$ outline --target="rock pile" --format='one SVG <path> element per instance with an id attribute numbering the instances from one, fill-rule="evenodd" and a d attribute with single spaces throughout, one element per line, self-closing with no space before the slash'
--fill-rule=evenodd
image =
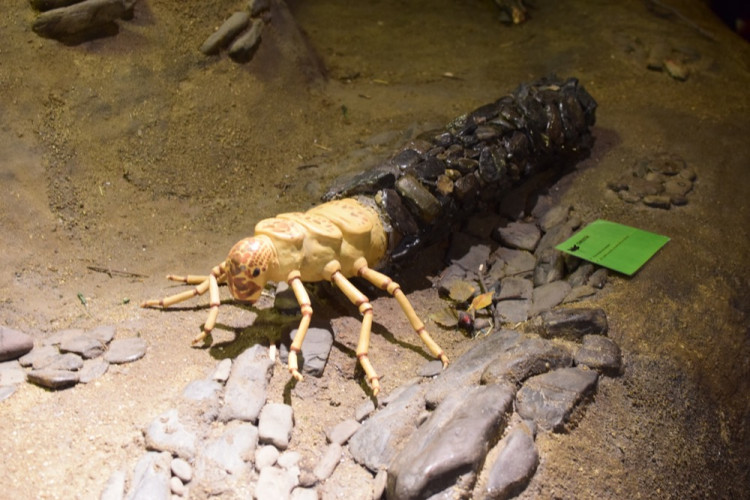
<path id="1" fill-rule="evenodd" d="M 269 0 L 250 0 L 246 9 L 234 13 L 212 34 L 206 40 L 199 49 L 206 55 L 216 55 L 224 48 L 228 48 L 228 54 L 232 59 L 243 62 L 249 60 L 260 42 L 264 26 L 269 22 L 271 17 Z"/>
<path id="2" fill-rule="evenodd" d="M 138 337 L 113 340 L 116 333 L 116 327 L 111 325 L 103 325 L 87 331 L 76 329 L 58 331 L 35 346 L 30 336 L 20 331 L 0 326 L 0 361 L 5 361 L 0 364 L 0 401 L 13 394 L 21 383 L 28 381 L 44 388 L 55 390 L 67 388 L 80 383 L 89 383 L 106 373 L 110 364 L 121 364 L 135 361 L 146 355 L 146 341 Z"/>
<path id="3" fill-rule="evenodd" d="M 687 195 L 692 191 L 697 177 L 695 170 L 687 165 L 684 159 L 675 154 L 663 153 L 650 158 L 645 158 L 638 161 L 618 179 L 608 184 L 608 188 L 617 194 L 620 199 L 630 204 L 642 204 L 653 208 L 669 209 L 673 206 L 682 206 L 688 203 Z"/>

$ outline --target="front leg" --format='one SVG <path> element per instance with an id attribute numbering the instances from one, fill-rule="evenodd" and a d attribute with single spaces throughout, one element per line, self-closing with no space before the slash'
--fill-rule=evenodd
<path id="1" fill-rule="evenodd" d="M 300 272 L 295 270 L 290 273 L 287 280 L 294 293 L 302 313 L 302 318 L 298 327 L 297 333 L 290 347 L 288 362 L 289 372 L 296 380 L 300 381 L 304 378 L 300 373 L 298 367 L 297 353 L 301 352 L 301 347 L 311 321 L 313 311 L 309 296 L 302 282 Z"/>

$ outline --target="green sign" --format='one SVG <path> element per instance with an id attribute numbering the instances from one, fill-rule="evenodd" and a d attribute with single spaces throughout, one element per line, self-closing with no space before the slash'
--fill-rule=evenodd
<path id="1" fill-rule="evenodd" d="M 630 276 L 640 269 L 657 251 L 669 241 L 668 237 L 652 233 L 628 226 L 604 220 L 597 220 L 579 231 L 563 243 L 559 244 L 554 248 L 572 255 Z"/>

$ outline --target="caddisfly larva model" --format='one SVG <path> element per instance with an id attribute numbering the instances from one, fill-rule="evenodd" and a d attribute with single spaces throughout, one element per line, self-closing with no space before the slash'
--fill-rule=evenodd
<path id="1" fill-rule="evenodd" d="M 358 306 L 363 318 L 356 354 L 376 395 L 380 391 L 378 376 L 368 358 L 373 311 L 369 299 L 347 279 L 358 276 L 385 290 L 395 298 L 419 336 L 433 355 L 447 365 L 449 359 L 428 333 L 398 284 L 378 270 L 387 264 L 413 257 L 425 245 L 450 235 L 452 229 L 472 214 L 495 206 L 509 189 L 542 170 L 563 168 L 587 155 L 592 143 L 590 128 L 595 122 L 596 102 L 575 79 L 561 80 L 552 78 L 522 85 L 511 94 L 456 119 L 443 129 L 425 133 L 408 144 L 382 165 L 341 183 L 324 195 L 329 201 L 302 213 L 288 213 L 260 221 L 256 226 L 254 235 L 235 244 L 226 260 L 212 269 L 208 276 L 167 276 L 172 280 L 196 285 L 193 289 L 162 299 L 143 302 L 142 307 L 166 307 L 209 291 L 210 311 L 202 332 L 192 342 L 200 342 L 210 334 L 216 322 L 220 303 L 219 284 L 226 283 L 234 299 L 252 304 L 257 300 L 268 281 L 288 281 L 301 308 L 302 318 L 290 350 L 288 365 L 291 376 L 302 381 L 297 359 L 312 316 L 312 307 L 303 283 L 328 280 L 341 290 L 351 302 Z"/>

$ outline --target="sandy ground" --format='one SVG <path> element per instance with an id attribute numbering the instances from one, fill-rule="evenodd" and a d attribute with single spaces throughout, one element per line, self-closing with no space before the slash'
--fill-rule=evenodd
<path id="1" fill-rule="evenodd" d="M 35 15 L 25 0 L 12 0 L 0 18 L 0 253 L 0 322 L 42 338 L 62 328 L 117 324 L 119 337 L 139 335 L 149 343 L 145 359 L 111 370 L 97 382 L 54 393 L 27 384 L 0 405 L 0 448 L 4 498 L 96 498 L 112 471 L 131 468 L 143 450 L 142 428 L 173 403 L 186 383 L 211 371 L 217 360 L 278 332 L 276 316 L 232 305 L 222 307 L 213 350 L 191 349 L 189 342 L 205 319 L 204 300 L 171 312 L 139 309 L 139 301 L 175 292 L 163 277 L 170 272 L 203 273 L 222 260 L 233 243 L 251 232 L 255 222 L 274 213 L 313 206 L 332 179 L 363 164 L 342 163 L 347 154 L 362 148 L 367 138 L 390 137 L 420 122 L 441 123 L 511 91 L 518 83 L 552 73 L 578 77 L 599 102 L 594 153 L 555 194 L 590 220 L 606 218 L 670 236 L 673 240 L 631 280 L 615 276 L 596 303 L 607 309 L 612 337 L 624 348 L 625 374 L 618 379 L 604 379 L 595 400 L 571 434 L 540 436 L 542 462 L 523 498 L 740 498 L 750 489 L 750 290 L 748 257 L 750 132 L 750 47 L 716 21 L 701 2 L 668 0 L 682 15 L 713 35 L 713 41 L 677 16 L 657 16 L 642 2 L 535 2 L 529 22 L 516 28 L 499 24 L 493 2 L 474 0 L 343 2 L 290 2 L 292 17 L 276 15 L 251 63 L 238 65 L 225 56 L 206 58 L 196 48 L 242 2 L 190 0 L 182 2 L 139 1 L 132 21 L 121 22 L 118 35 L 72 46 L 37 37 L 29 28 Z M 293 445 L 312 456 L 325 440 L 323 429 L 347 417 L 369 394 L 355 365 L 356 315 L 322 296 L 315 315 L 332 321 L 338 338 L 324 376 L 290 388 L 285 370 L 276 369 L 270 392 L 272 400 L 291 402 L 297 419 Z M 688 206 L 668 211 L 631 207 L 606 194 L 606 184 L 635 161 L 662 151 L 680 154 L 699 174 Z M 409 379 L 427 356 L 390 299 L 378 297 L 371 360 L 384 374 L 384 393 Z M 423 318 L 444 306 L 427 279 L 441 271 L 438 255 L 401 280 Z M 661 43 L 675 49 L 692 71 L 685 83 L 645 68 L 647 51 Z M 470 338 L 431 325 L 434 335 L 453 358 L 471 346 Z M 124 278 L 91 271 L 89 265 L 142 274 L 144 279 Z"/>

